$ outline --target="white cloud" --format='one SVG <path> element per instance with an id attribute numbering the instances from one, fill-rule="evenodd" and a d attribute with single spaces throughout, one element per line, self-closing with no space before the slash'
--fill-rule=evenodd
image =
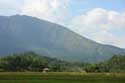
<path id="1" fill-rule="evenodd" d="M 123 36 L 118 36 L 114 34 L 107 31 L 101 31 L 97 32 L 91 36 L 91 40 L 92 39 L 99 42 L 100 43 L 108 44 L 118 46 L 124 48 L 125 46 L 124 41 L 125 43 L 125 35 L 124 37 L 125 33 Z"/>
<path id="2" fill-rule="evenodd" d="M 69 25 L 70 29 L 71 29 L 76 32 L 91 39 L 101 43 L 108 44 L 116 45 L 117 46 L 121 47 L 125 47 L 124 43 L 122 42 L 125 42 L 125 33 L 120 33 L 124 35 L 123 36 L 119 36 L 118 37 L 117 32 L 112 32 L 115 30 L 125 30 L 125 12 L 121 13 L 115 11 L 111 11 L 104 9 L 100 8 L 96 8 L 92 10 L 87 12 L 86 13 L 79 16 L 74 17 L 70 23 L 69 21 Z"/>
<path id="3" fill-rule="evenodd" d="M 114 11 L 109 11 L 108 13 L 108 17 L 109 21 L 112 25 L 121 27 L 125 25 L 122 23 L 122 16 L 123 18 L 122 14 L 119 13 Z"/>
<path id="4" fill-rule="evenodd" d="M 69 14 L 67 13 L 68 11 L 66 7 L 68 7 L 70 0 L 25 0 L 24 3 L 24 4 L 21 9 L 22 13 L 23 14 L 33 16 L 47 20 L 54 22 L 61 23 L 63 23 L 64 19 L 65 21 L 65 16 Z"/>

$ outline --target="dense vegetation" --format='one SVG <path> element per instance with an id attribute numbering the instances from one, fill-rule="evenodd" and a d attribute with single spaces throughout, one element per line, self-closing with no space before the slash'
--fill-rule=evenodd
<path id="1" fill-rule="evenodd" d="M 103 62 L 97 63 L 70 63 L 65 61 L 54 59 L 56 58 L 51 58 L 44 56 L 40 56 L 37 54 L 33 52 L 28 52 L 26 53 L 22 53 L 10 55 L 5 57 L 1 57 L 0 60 L 0 71 L 23 71 L 21 72 L 26 71 L 43 71 L 44 68 L 49 68 L 51 72 L 52 71 L 56 71 L 63 72 L 68 71 L 72 72 L 70 71 L 81 72 L 125 72 L 125 56 L 123 55 L 115 55 L 109 60 Z"/>
<path id="2" fill-rule="evenodd" d="M 107 61 L 102 64 L 101 63 L 101 68 L 105 68 L 105 72 L 107 69 L 107 71 L 112 72 L 125 72 L 125 56 L 123 55 L 114 55 L 111 59 Z"/>
<path id="3" fill-rule="evenodd" d="M 29 53 L 25 53 L 10 55 L 11 56 L 1 57 L 0 60 L 0 67 L 1 71 L 42 71 L 44 67 L 45 68 L 50 68 L 51 71 L 60 71 L 65 70 L 66 67 L 63 67 L 67 65 L 68 66 L 67 64 L 68 63 L 60 60 L 54 59 L 56 58 L 51 58 L 43 56 L 40 56 L 36 54 L 33 52 L 27 52 Z"/>

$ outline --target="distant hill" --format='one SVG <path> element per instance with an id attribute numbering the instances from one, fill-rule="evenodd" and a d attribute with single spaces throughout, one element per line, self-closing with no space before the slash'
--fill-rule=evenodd
<path id="1" fill-rule="evenodd" d="M 22 52 L 33 51 L 40 54 L 45 55 L 43 56 L 55 57 L 59 59 L 60 59 L 72 62 L 72 61 L 83 62 L 96 62 L 104 60 L 111 58 L 114 54 L 124 54 L 125 52 L 125 50 L 120 48 L 108 45 L 105 45 L 97 43 L 84 37 L 79 35 L 72 31 L 60 25 L 49 22 L 43 20 L 28 16 L 15 15 L 13 16 L 8 16 L 10 17 L 4 16 L 0 16 L 0 55 L 9 55 L 7 54 Z"/>

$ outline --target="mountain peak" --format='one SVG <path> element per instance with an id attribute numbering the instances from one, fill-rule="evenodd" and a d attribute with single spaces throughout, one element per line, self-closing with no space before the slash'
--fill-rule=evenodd
<path id="1" fill-rule="evenodd" d="M 92 62 L 96 62 L 111 58 L 114 54 L 121 54 L 125 53 L 125 50 L 120 48 L 104 45 L 97 43 L 84 37 L 79 35 L 65 27 L 57 24 L 46 21 L 32 17 L 24 15 L 13 15 L 15 16 L 10 16 L 9 18 L 5 16 L 0 16 L 0 29 L 7 29 L 5 30 L 0 30 L 0 39 L 1 37 L 0 46 L 0 55 L 7 55 L 7 54 L 20 52 L 33 51 L 35 52 L 46 56 L 55 57 L 59 59 L 68 60 L 66 61 L 84 62 L 88 62 L 86 61 Z"/>

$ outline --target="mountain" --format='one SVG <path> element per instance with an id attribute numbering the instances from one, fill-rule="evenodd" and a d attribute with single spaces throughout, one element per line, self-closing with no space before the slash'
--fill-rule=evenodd
<path id="1" fill-rule="evenodd" d="M 121 54 L 125 53 L 125 50 L 120 48 L 108 45 L 105 45 L 97 43 L 82 36 L 81 36 L 70 30 L 69 29 L 57 24 L 46 21 L 33 17 L 22 15 L 16 15 L 12 16 L 0 16 L 0 56 L 5 55 L 13 53 L 31 51 L 33 51 L 40 54 L 51 57 L 56 57 L 56 58 L 68 61 L 87 62 L 96 62 L 104 60 L 111 58 L 114 54 Z"/>

